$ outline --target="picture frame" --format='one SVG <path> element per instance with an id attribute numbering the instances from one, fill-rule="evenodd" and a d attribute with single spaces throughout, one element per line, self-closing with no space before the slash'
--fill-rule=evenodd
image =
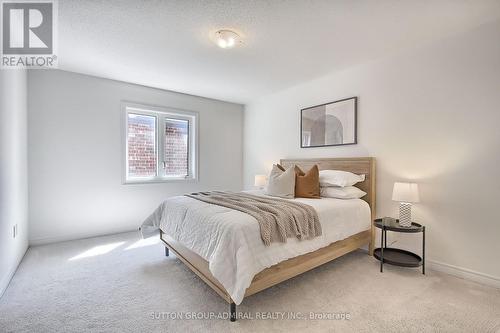
<path id="1" fill-rule="evenodd" d="M 348 145 L 357 144 L 357 97 L 352 97 L 317 105 L 301 109 L 300 116 L 300 140 L 301 148 L 309 148 Z"/>

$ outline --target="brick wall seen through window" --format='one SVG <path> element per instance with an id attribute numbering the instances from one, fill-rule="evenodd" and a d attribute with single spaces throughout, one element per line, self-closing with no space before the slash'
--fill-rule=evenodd
<path id="1" fill-rule="evenodd" d="M 137 105 L 125 105 L 124 110 L 124 123 L 126 132 L 124 168 L 124 183 L 139 183 L 160 182 L 174 180 L 193 180 L 197 179 L 196 161 L 197 141 L 196 137 L 197 129 L 197 116 L 195 112 Z"/>
<path id="2" fill-rule="evenodd" d="M 164 144 L 165 166 L 165 176 L 188 176 L 188 158 L 189 154 L 188 149 L 188 126 L 189 124 L 187 120 L 165 118 L 165 139 Z"/>
<path id="3" fill-rule="evenodd" d="M 128 119 L 128 173 L 129 177 L 152 177 L 156 176 L 156 144 L 155 142 L 156 118 L 151 116 L 141 115 L 130 113 L 127 115 Z"/>

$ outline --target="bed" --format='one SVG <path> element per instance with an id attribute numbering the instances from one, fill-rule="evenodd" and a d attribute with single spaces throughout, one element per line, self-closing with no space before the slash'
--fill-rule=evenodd
<path id="1" fill-rule="evenodd" d="M 184 196 L 169 198 L 153 213 L 143 226 L 148 224 L 159 228 L 161 239 L 165 245 L 166 256 L 171 251 L 230 305 L 230 321 L 236 320 L 236 305 L 241 303 L 244 298 L 259 292 L 364 246 L 368 246 L 369 254 L 373 252 L 374 231 L 372 222 L 375 215 L 375 159 L 371 157 L 355 158 L 291 159 L 280 160 L 280 164 L 287 168 L 296 165 L 306 170 L 317 164 L 320 170 L 328 169 L 349 171 L 358 174 L 365 174 L 365 180 L 355 185 L 368 194 L 361 199 L 344 200 L 328 198 L 316 199 L 297 198 L 291 199 L 312 206 L 318 214 L 323 231 L 321 236 L 306 240 L 288 239 L 286 243 L 274 243 L 269 246 L 265 246 L 259 236 L 259 227 L 254 218 L 242 212 L 200 201 Z M 253 195 L 265 195 L 260 191 L 252 191 Z"/>

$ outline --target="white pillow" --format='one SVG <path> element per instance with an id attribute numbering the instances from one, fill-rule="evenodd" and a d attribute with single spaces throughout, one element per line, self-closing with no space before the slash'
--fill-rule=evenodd
<path id="1" fill-rule="evenodd" d="M 294 198 L 295 194 L 295 173 L 294 168 L 289 168 L 285 171 L 280 170 L 277 165 L 273 165 L 273 167 L 268 179 L 268 183 L 266 193 L 267 195 L 285 198 Z"/>
<path id="2" fill-rule="evenodd" d="M 343 187 L 348 186 L 352 186 L 359 182 L 365 181 L 365 174 L 359 175 L 349 172 L 337 170 L 321 170 L 319 173 L 320 186 L 324 187 L 337 186 Z"/>
<path id="3" fill-rule="evenodd" d="M 320 192 L 321 197 L 331 198 L 346 199 L 351 199 L 360 198 L 366 195 L 367 193 L 354 186 L 347 186 L 345 187 L 321 187 Z"/>

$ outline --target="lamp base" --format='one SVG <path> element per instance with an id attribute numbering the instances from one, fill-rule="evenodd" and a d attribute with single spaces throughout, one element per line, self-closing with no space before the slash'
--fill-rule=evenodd
<path id="1" fill-rule="evenodd" d="M 399 225 L 403 227 L 410 227 L 412 223 L 411 220 L 411 210 L 412 204 L 408 203 L 405 203 L 401 202 L 399 208 Z"/>

